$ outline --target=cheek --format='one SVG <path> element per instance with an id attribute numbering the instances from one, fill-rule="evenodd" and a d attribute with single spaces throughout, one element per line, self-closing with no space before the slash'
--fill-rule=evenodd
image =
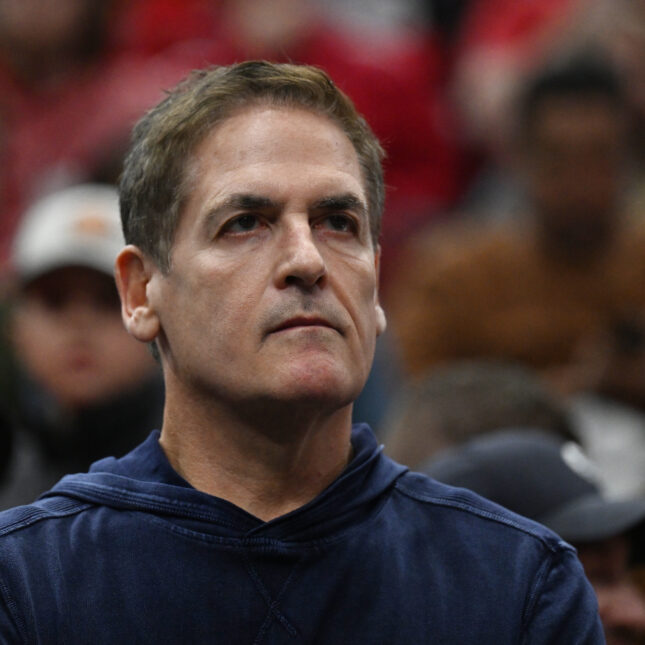
<path id="1" fill-rule="evenodd" d="M 163 294 L 163 302 L 173 305 L 162 310 L 160 321 L 171 351 L 177 360 L 180 355 L 209 354 L 235 350 L 237 342 L 241 342 L 249 336 L 246 332 L 256 316 L 259 296 L 250 287 L 253 283 L 253 274 L 250 270 L 246 276 L 226 274 L 211 271 L 198 274 L 198 279 L 181 281 L 173 285 L 172 291 Z"/>
<path id="2" fill-rule="evenodd" d="M 343 295 L 347 302 L 348 309 L 361 336 L 367 336 L 366 340 L 371 341 L 376 332 L 377 280 L 373 262 L 367 260 L 351 266 L 351 270 L 343 274 L 344 280 L 340 283 L 339 288 L 344 290 Z"/>
<path id="3" fill-rule="evenodd" d="M 21 314 L 17 314 L 13 322 L 12 338 L 15 351 L 19 359 L 29 370 L 39 374 L 51 367 L 60 349 L 60 343 L 56 342 L 60 337 L 60 324 L 45 312 L 40 311 Z"/>
<path id="4" fill-rule="evenodd" d="M 137 340 L 128 333 L 123 326 L 120 320 L 105 320 L 102 324 L 97 326 L 91 335 L 91 346 L 97 353 L 101 353 L 106 361 L 118 362 L 126 366 L 133 364 L 141 360 L 141 357 L 147 353 L 146 344 Z"/>
<path id="5" fill-rule="evenodd" d="M 266 265 L 264 254 L 258 252 L 254 254 L 246 254 L 235 262 L 228 260 L 228 262 L 218 261 L 216 270 L 205 268 L 199 280 L 192 284 L 188 291 L 193 293 L 193 302 L 199 302 L 200 315 L 209 323 L 218 327 L 226 327 L 228 331 L 234 331 L 244 325 L 262 303 L 271 271 Z M 185 305 L 190 306 L 192 302 Z"/>

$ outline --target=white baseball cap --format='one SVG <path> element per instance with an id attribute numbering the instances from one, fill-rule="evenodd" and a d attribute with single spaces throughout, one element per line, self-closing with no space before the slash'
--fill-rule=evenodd
<path id="1" fill-rule="evenodd" d="M 81 266 L 91 268 L 110 275 L 114 274 L 114 262 L 124 243 L 120 220 L 117 189 L 109 185 L 95 184 L 83 184 L 67 188 L 51 194 L 34 203 L 25 213 L 13 242 L 12 257 L 13 268 L 21 282 L 28 282 L 55 269 L 67 266 Z"/>

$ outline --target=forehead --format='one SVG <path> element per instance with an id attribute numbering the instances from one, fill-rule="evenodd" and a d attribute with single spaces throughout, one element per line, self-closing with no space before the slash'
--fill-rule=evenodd
<path id="1" fill-rule="evenodd" d="M 342 129 L 326 116 L 301 108 L 265 106 L 254 106 L 236 112 L 217 125 L 195 149 L 188 171 L 193 190 L 205 183 L 214 188 L 214 181 L 221 185 L 235 180 L 258 184 L 257 188 L 277 190 L 281 187 L 292 187 L 298 178 L 314 179 L 322 185 L 327 182 L 331 190 L 337 190 L 340 184 L 360 192 L 360 197 L 364 200 L 364 189 L 359 160 L 353 145 Z"/>

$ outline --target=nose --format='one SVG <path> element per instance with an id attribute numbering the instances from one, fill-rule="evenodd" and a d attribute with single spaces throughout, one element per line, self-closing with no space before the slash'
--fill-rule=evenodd
<path id="1" fill-rule="evenodd" d="M 70 298 L 60 312 L 61 316 L 70 329 L 79 330 L 95 327 L 99 319 L 96 308 L 90 300 L 79 298 Z"/>
<path id="2" fill-rule="evenodd" d="M 292 219 L 285 227 L 282 234 L 277 241 L 279 262 L 276 273 L 276 281 L 279 288 L 294 286 L 309 290 L 317 286 L 321 286 L 325 279 L 327 272 L 325 261 L 316 242 L 313 231 L 307 217 Z"/>

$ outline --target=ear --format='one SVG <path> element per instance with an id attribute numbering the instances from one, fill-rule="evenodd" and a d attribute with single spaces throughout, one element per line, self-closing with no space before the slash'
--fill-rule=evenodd
<path id="1" fill-rule="evenodd" d="M 376 335 L 379 336 L 386 330 L 387 322 L 385 313 L 379 302 L 378 292 L 378 288 L 380 272 L 380 267 L 381 249 L 379 244 L 375 250 L 375 269 L 377 280 L 377 285 L 375 291 L 375 300 L 374 304 L 375 308 L 376 324 Z"/>
<path id="2" fill-rule="evenodd" d="M 160 330 L 160 323 L 156 312 L 150 301 L 148 292 L 151 279 L 155 272 L 160 270 L 154 264 L 137 246 L 128 245 L 119 254 L 115 262 L 115 278 L 121 301 L 122 318 L 127 331 L 134 337 L 143 342 L 151 342 L 156 338 Z"/>
<path id="3" fill-rule="evenodd" d="M 387 327 L 387 321 L 385 313 L 382 307 L 377 303 L 375 304 L 376 320 L 376 331 L 377 337 L 384 333 Z"/>

